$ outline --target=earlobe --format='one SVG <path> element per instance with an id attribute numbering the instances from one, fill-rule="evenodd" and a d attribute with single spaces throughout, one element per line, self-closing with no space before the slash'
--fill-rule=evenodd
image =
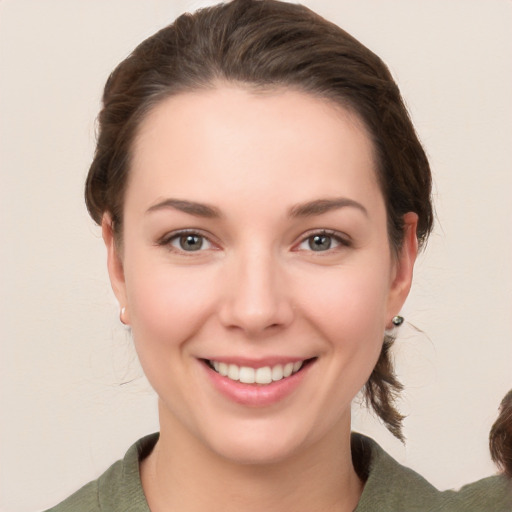
<path id="1" fill-rule="evenodd" d="M 404 236 L 402 245 L 397 258 L 395 270 L 391 287 L 388 305 L 388 323 L 387 328 L 393 328 L 392 319 L 399 313 L 409 293 L 412 283 L 413 271 L 418 251 L 418 241 L 416 237 L 418 217 L 416 213 L 412 212 L 408 212 L 404 217 Z"/>
<path id="2" fill-rule="evenodd" d="M 118 245 L 116 242 L 113 230 L 112 220 L 110 214 L 104 213 L 102 220 L 102 235 L 107 251 L 107 266 L 112 288 L 117 299 L 121 306 L 126 305 L 125 281 L 123 264 Z"/>

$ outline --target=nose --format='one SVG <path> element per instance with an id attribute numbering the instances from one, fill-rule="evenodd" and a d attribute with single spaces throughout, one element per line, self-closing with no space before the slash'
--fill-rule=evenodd
<path id="1" fill-rule="evenodd" d="M 252 250 L 243 256 L 234 257 L 232 262 L 225 270 L 223 286 L 225 292 L 218 311 L 222 323 L 225 327 L 242 331 L 246 336 L 254 338 L 266 335 L 286 327 L 292 322 L 294 311 L 284 271 L 276 260 L 270 254 L 260 251 Z"/>

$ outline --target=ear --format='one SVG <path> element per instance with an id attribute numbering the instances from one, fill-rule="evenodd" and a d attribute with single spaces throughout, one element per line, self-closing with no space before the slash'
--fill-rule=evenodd
<path id="1" fill-rule="evenodd" d="M 392 317 L 398 315 L 409 293 L 412 284 L 413 270 L 418 251 L 418 243 L 416 234 L 418 218 L 417 214 L 413 212 L 408 212 L 404 217 L 404 235 L 403 242 L 395 262 L 395 267 L 392 276 L 392 281 L 388 299 L 388 305 L 387 328 L 392 328 Z"/>
<path id="2" fill-rule="evenodd" d="M 125 307 L 127 302 L 125 280 L 123 264 L 119 248 L 114 236 L 112 219 L 109 213 L 104 213 L 102 220 L 102 235 L 107 251 L 107 266 L 112 288 L 121 308 Z"/>

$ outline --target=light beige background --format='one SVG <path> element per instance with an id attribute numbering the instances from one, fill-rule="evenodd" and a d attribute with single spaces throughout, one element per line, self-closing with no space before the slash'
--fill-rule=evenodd
<path id="1" fill-rule="evenodd" d="M 98 230 L 88 218 L 82 200 L 83 182 L 93 153 L 95 122 L 101 90 L 109 72 L 138 42 L 172 20 L 180 12 L 205 3 L 173 0 L 4 0 L 0 2 L 0 291 L 1 467 L 0 510 L 17 512 L 40 510 L 59 501 L 87 481 L 97 476 L 139 437 L 157 429 L 155 398 L 142 377 L 127 333 L 119 324 L 117 307 L 107 281 L 105 254 Z M 407 388 L 401 407 L 407 414 L 405 447 L 394 441 L 381 425 L 355 406 L 354 427 L 375 437 L 392 454 L 442 488 L 454 487 L 494 472 L 487 450 L 487 436 L 501 398 L 512 385 L 512 155 L 512 57 L 511 40 L 512 2 L 505 0 L 424 0 L 362 1 L 312 0 L 305 2 L 355 35 L 388 63 L 401 87 L 432 163 L 439 221 L 428 248 L 418 263 L 414 288 L 404 311 L 408 321 L 396 346 L 397 366 Z"/>

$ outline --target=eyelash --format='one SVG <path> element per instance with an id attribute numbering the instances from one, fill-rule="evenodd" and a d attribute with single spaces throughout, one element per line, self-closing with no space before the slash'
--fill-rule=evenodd
<path id="1" fill-rule="evenodd" d="M 216 248 L 216 244 L 211 241 L 209 237 L 197 230 L 192 229 L 188 229 L 170 233 L 158 240 L 157 245 L 169 248 L 169 250 L 183 254 L 190 254 L 204 252 L 203 246 L 205 242 L 211 246 L 206 249 Z M 303 237 L 299 243 L 294 248 L 295 251 L 318 252 L 316 253 L 330 252 L 340 248 L 338 247 L 352 247 L 352 242 L 346 236 L 342 236 L 339 232 L 324 229 L 312 232 Z M 179 241 L 181 237 L 194 236 L 200 238 L 202 242 L 200 249 L 188 251 L 182 248 L 176 247 L 171 242 Z M 334 247 L 329 246 L 326 250 L 315 251 L 311 246 L 311 241 L 316 237 L 324 237 L 335 241 L 338 246 Z M 308 243 L 310 249 L 301 249 L 300 246 L 305 243 Z"/>

